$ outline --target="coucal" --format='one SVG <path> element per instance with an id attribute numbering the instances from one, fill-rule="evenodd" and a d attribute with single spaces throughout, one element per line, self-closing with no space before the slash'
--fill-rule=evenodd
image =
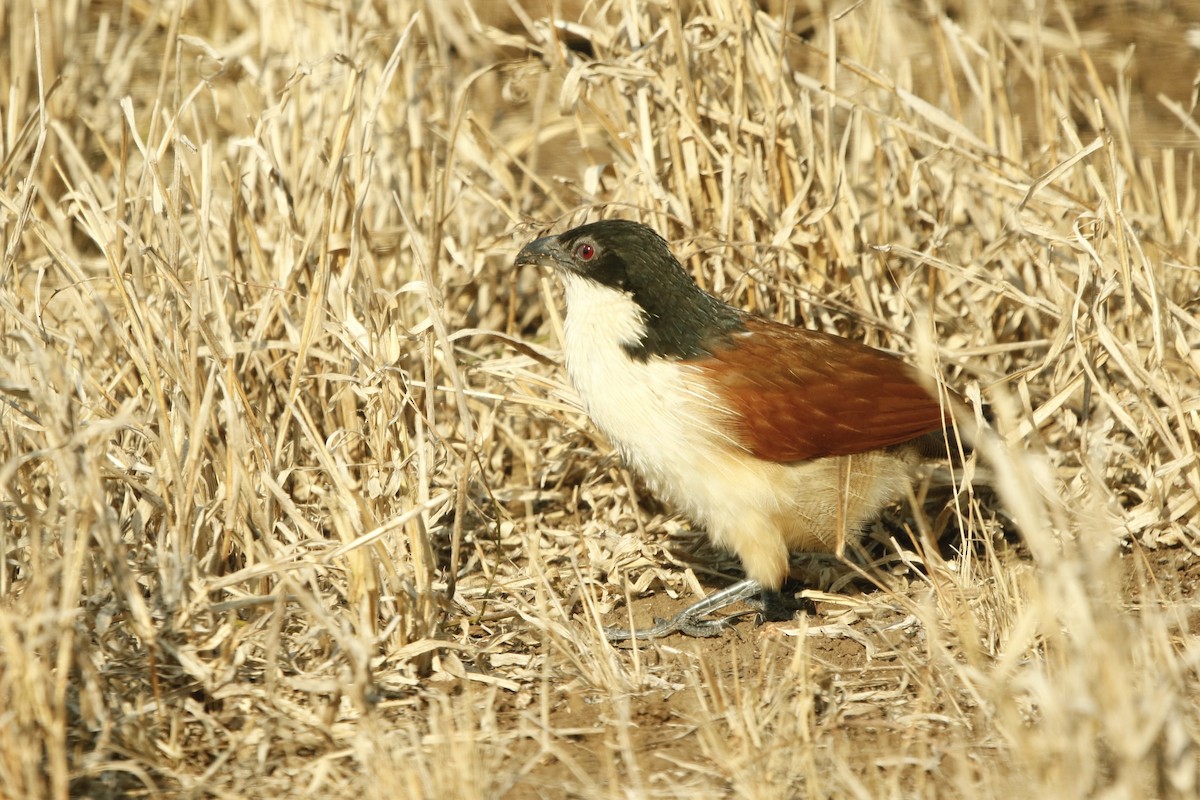
<path id="1" fill-rule="evenodd" d="M 764 603 L 774 603 L 788 573 L 790 551 L 839 553 L 890 503 L 910 489 L 918 463 L 945 450 L 949 412 L 917 380 L 915 371 L 898 357 L 842 337 L 788 326 L 743 312 L 704 292 L 693 282 L 658 233 L 636 222 L 608 219 L 535 240 L 521 249 L 515 264 L 554 266 L 564 282 L 567 311 L 564 343 L 568 373 L 590 417 L 652 490 L 704 528 L 714 542 L 738 554 L 747 579 L 689 606 L 672 619 L 640 631 L 606 630 L 609 639 L 652 638 L 675 633 L 714 635 L 729 619 L 705 619 L 711 612 L 762 593 Z"/>

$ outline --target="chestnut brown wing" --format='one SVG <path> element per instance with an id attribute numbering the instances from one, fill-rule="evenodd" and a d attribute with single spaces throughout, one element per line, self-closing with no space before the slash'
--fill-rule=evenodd
<path id="1" fill-rule="evenodd" d="M 898 444 L 943 428 L 949 418 L 937 401 L 915 380 L 913 368 L 894 356 L 848 339 L 757 319 L 746 320 L 746 332 L 735 334 L 729 344 L 717 347 L 710 356 L 693 361 L 705 374 L 734 413 L 731 436 L 756 457 L 779 463 L 858 453 Z"/>

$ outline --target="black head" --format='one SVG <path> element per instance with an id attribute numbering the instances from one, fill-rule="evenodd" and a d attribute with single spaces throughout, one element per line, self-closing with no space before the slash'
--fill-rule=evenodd
<path id="1" fill-rule="evenodd" d="M 644 360 L 652 355 L 692 358 L 709 354 L 712 347 L 742 327 L 742 313 L 702 291 L 691 279 L 670 251 L 666 241 L 651 229 L 638 223 L 624 220 L 606 220 L 578 227 L 557 235 L 538 239 L 525 246 L 517 256 L 516 265 L 536 264 L 554 267 L 629 295 L 644 312 L 648 334 L 640 344 L 626 347 L 630 355 Z"/>

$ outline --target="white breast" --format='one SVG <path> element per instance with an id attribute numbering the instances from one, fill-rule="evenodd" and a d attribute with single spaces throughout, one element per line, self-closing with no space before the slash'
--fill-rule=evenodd
<path id="1" fill-rule="evenodd" d="M 693 370 L 679 363 L 654 356 L 644 362 L 631 357 L 623 345 L 638 345 L 646 335 L 644 313 L 628 294 L 567 273 L 564 278 L 568 311 L 565 327 L 565 344 L 568 372 L 591 418 L 633 466 L 654 480 L 652 473 L 664 471 L 663 463 L 684 462 L 713 435 L 711 421 L 703 418 L 705 409 L 712 409 L 713 398 L 702 396 L 685 376 Z"/>

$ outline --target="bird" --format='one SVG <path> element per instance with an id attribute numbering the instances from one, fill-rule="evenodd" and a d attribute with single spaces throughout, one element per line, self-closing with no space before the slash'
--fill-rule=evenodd
<path id="1" fill-rule="evenodd" d="M 901 358 L 845 337 L 783 324 L 733 307 L 698 287 L 656 231 L 632 220 L 607 219 L 532 240 L 519 251 L 514 264 L 554 268 L 562 280 L 566 309 L 563 342 L 567 373 L 589 417 L 654 494 L 687 516 L 718 545 L 738 555 L 746 578 L 685 608 L 674 617 L 643 629 L 605 628 L 609 641 L 654 639 L 677 633 L 695 636 L 717 636 L 733 619 L 712 614 L 745 599 L 778 608 L 792 552 L 842 553 L 884 509 L 911 488 L 919 464 L 945 455 L 954 432 L 948 406 L 928 391 L 918 372 Z"/>

